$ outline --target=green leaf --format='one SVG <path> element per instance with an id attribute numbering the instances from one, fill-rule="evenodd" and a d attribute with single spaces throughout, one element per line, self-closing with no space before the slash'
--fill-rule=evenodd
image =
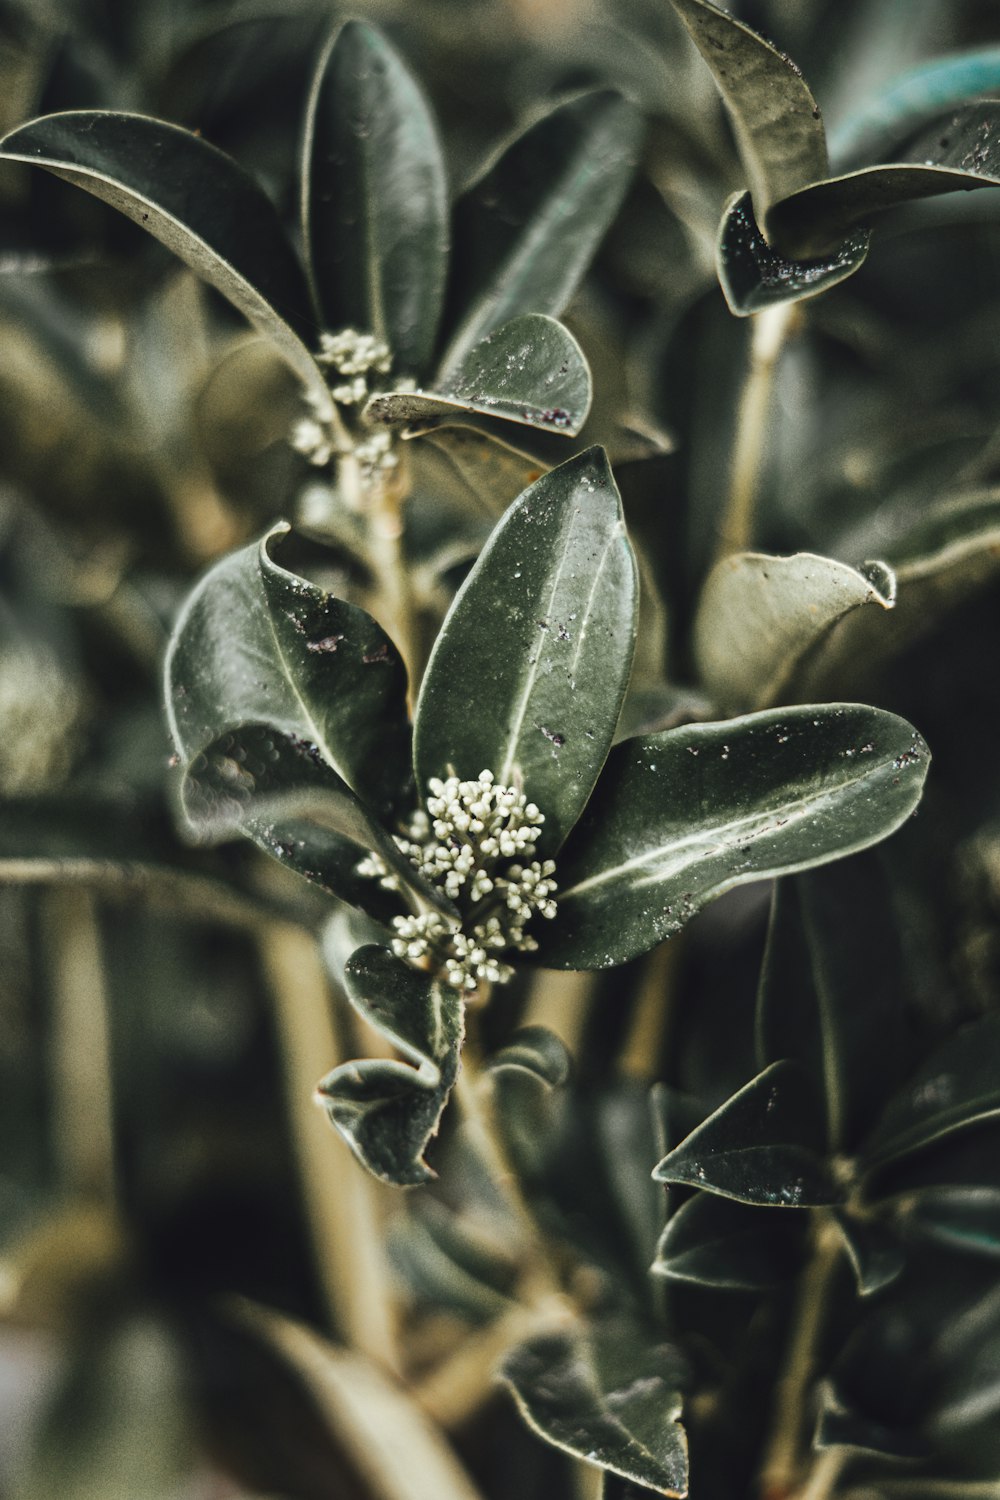
<path id="1" fill-rule="evenodd" d="M 854 1152 L 886 1098 L 903 1076 L 911 1058 L 903 1020 L 910 983 L 889 882 L 877 856 L 869 853 L 778 883 L 758 995 L 756 1022 L 758 1059 L 761 1066 L 785 1057 L 797 1060 L 809 1074 L 826 1119 L 826 1143 L 832 1153 Z"/>
<path id="2" fill-rule="evenodd" d="M 869 244 L 868 230 L 856 230 L 827 255 L 806 259 L 791 259 L 768 242 L 758 225 L 748 192 L 731 198 L 724 211 L 717 240 L 716 263 L 720 283 L 730 309 L 736 316 L 748 316 L 768 308 L 814 296 L 835 286 L 853 274 L 866 260 Z"/>
<path id="3" fill-rule="evenodd" d="M 590 407 L 592 392 L 590 370 L 580 347 L 570 332 L 553 318 L 539 314 L 525 314 L 497 328 L 469 351 L 462 363 L 434 391 L 391 391 L 375 395 L 366 406 L 366 416 L 373 421 L 414 424 L 471 413 L 515 422 L 572 437 L 582 428 Z"/>
<path id="4" fill-rule="evenodd" d="M 830 139 L 830 151 L 840 168 L 893 158 L 890 154 L 905 140 L 946 112 L 967 104 L 974 95 L 996 95 L 1000 88 L 1000 47 L 986 47 L 935 58 L 892 79 L 860 107 L 841 120 Z"/>
<path id="5" fill-rule="evenodd" d="M 971 190 L 1000 184 L 1000 101 L 988 100 L 965 106 L 913 137 L 894 163 L 869 167 L 816 182 L 800 189 L 773 206 L 764 222 L 769 237 L 793 254 L 820 255 L 860 224 L 868 224 L 872 216 L 900 204 L 958 190 Z"/>
<path id="6" fill-rule="evenodd" d="M 448 247 L 447 188 L 442 151 L 431 110 L 404 62 L 376 27 L 348 20 L 326 46 L 316 73 L 307 114 L 302 177 L 304 230 L 316 299 L 328 328 L 352 327 L 375 333 L 391 347 L 396 374 L 420 375 L 431 358 L 443 301 Z"/>
<path id="7" fill-rule="evenodd" d="M 0 141 L 0 156 L 45 168 L 110 204 L 156 237 L 227 298 L 283 355 L 314 395 L 322 412 L 331 408 L 327 384 L 311 353 L 315 330 L 308 285 L 275 210 L 256 182 L 226 155 L 196 135 L 173 124 L 133 114 L 98 111 L 76 111 L 43 117 L 18 128 Z"/>
<path id="8" fill-rule="evenodd" d="M 855 1277 L 859 1295 L 863 1297 L 874 1295 L 897 1278 L 905 1268 L 905 1254 L 897 1236 L 888 1227 L 874 1219 L 860 1217 L 840 1208 L 834 1208 L 833 1215 L 842 1236 Z"/>
<path id="9" fill-rule="evenodd" d="M 828 158 L 820 109 L 796 65 L 759 34 L 707 0 L 671 0 L 674 7 L 713 74 L 731 116 L 743 166 L 746 171 L 758 216 L 764 216 L 771 204 L 828 173 Z"/>
<path id="10" fill-rule="evenodd" d="M 435 1175 L 424 1160 L 424 1152 L 439 1127 L 440 1119 L 458 1071 L 464 1027 L 464 1007 L 457 992 L 406 965 L 385 948 L 370 945 L 357 951 L 345 967 L 348 998 L 359 1014 L 395 1047 L 407 1061 L 378 1058 L 345 1063 L 320 1082 L 316 1092 L 330 1119 L 363 1164 L 376 1176 L 395 1185 L 410 1186 L 431 1180 Z"/>
<path id="11" fill-rule="evenodd" d="M 283 568 L 273 557 L 278 541 L 289 529 L 281 523 L 261 540 L 223 559 L 197 585 L 180 615 L 167 653 L 166 678 L 170 731 L 184 766 L 223 734 L 243 724 L 265 724 L 303 745 L 383 817 L 407 794 L 409 733 L 405 709 L 405 669 L 392 643 L 371 616 Z"/>
<path id="12" fill-rule="evenodd" d="M 365 805 L 323 761 L 317 758 L 314 746 L 282 734 L 266 723 L 234 727 L 194 758 L 181 784 L 181 805 L 191 829 L 205 842 L 219 842 L 242 834 L 292 870 L 378 919 L 400 912 L 400 900 L 383 889 L 379 882 L 356 873 L 363 852 L 375 850 L 418 905 L 438 907 L 451 916 L 455 909 L 442 898 L 442 893 L 422 879 Z"/>
<path id="13" fill-rule="evenodd" d="M 900 1158 L 912 1154 L 949 1135 L 1000 1115 L 1000 1016 L 990 1014 L 954 1033 L 908 1080 L 904 1088 L 890 1100 L 859 1161 L 863 1169 L 871 1173 Z"/>
<path id="14" fill-rule="evenodd" d="M 683 1401 L 678 1388 L 685 1375 L 679 1356 L 672 1346 L 652 1344 L 644 1332 L 630 1324 L 605 1323 L 586 1328 L 581 1326 L 537 1337 L 515 1348 L 503 1361 L 499 1375 L 511 1389 L 524 1419 L 542 1438 L 565 1452 L 663 1495 L 679 1497 L 687 1494 L 687 1441 L 679 1420 Z"/>
<path id="15" fill-rule="evenodd" d="M 703 684 L 719 703 L 734 709 L 761 708 L 782 699 L 799 664 L 846 614 L 871 603 L 886 611 L 894 606 L 895 578 L 883 564 L 866 564 L 860 569 L 806 552 L 780 558 L 759 553 L 738 553 L 719 561 L 704 585 L 694 629 L 695 656 Z"/>
<path id="16" fill-rule="evenodd" d="M 1000 1260 L 1000 1188 L 993 1186 L 968 1186 L 961 1184 L 919 1189 L 898 1204 L 898 1215 L 905 1228 L 952 1249 L 964 1251 Z"/>
<path id="17" fill-rule="evenodd" d="M 659 1182 L 689 1184 L 730 1199 L 763 1207 L 795 1208 L 831 1204 L 840 1196 L 821 1156 L 822 1125 L 815 1094 L 803 1070 L 791 1062 L 778 1062 L 767 1068 L 705 1120 L 656 1166 L 653 1176 Z"/>
<path id="18" fill-rule="evenodd" d="M 898 828 L 918 802 L 929 762 L 925 744 L 906 721 L 876 709 L 846 703 L 772 710 L 721 723 L 689 725 L 623 742 L 613 750 L 594 796 L 558 863 L 558 915 L 539 932 L 539 962 L 555 967 L 599 968 L 621 963 L 677 932 L 700 908 L 732 886 L 760 878 L 811 868 L 874 844 Z"/>
<path id="19" fill-rule="evenodd" d="M 651 1271 L 653 1275 L 720 1289 L 762 1291 L 786 1284 L 799 1267 L 801 1244 L 800 1221 L 773 1214 L 764 1208 L 755 1208 L 701 1191 L 684 1203 L 669 1220 L 660 1239 Z"/>
<path id="20" fill-rule="evenodd" d="M 565 1089 L 571 1074 L 572 1060 L 564 1044 L 555 1034 L 540 1026 L 526 1026 L 516 1031 L 506 1045 L 488 1059 L 488 1067 L 495 1093 L 497 1118 L 509 1151 L 521 1175 L 532 1175 L 538 1172 L 554 1137 L 561 1092 Z"/>
<path id="21" fill-rule="evenodd" d="M 453 220 L 452 284 L 449 294 L 449 314 L 455 327 L 438 379 L 449 380 L 481 340 L 515 317 L 535 311 L 557 316 L 564 310 L 623 199 L 638 158 L 642 126 L 634 108 L 614 92 L 598 90 L 561 103 L 515 138 L 456 202 Z"/>
<path id="22" fill-rule="evenodd" d="M 404 1278 L 409 1291 L 434 1314 L 451 1311 L 480 1326 L 511 1310 L 519 1268 L 510 1245 L 500 1246 L 484 1232 L 484 1226 L 471 1216 L 464 1218 L 423 1193 L 408 1200 L 409 1212 L 391 1227 L 389 1248 L 394 1268 Z"/>
<path id="23" fill-rule="evenodd" d="M 514 497 L 542 476 L 548 465 L 493 436 L 468 426 L 430 426 L 419 445 L 419 459 L 426 464 L 429 452 L 448 465 L 449 476 L 457 479 L 477 511 L 485 512 L 493 522 L 502 515 Z"/>
<path id="24" fill-rule="evenodd" d="M 619 494 L 602 450 L 591 448 L 542 477 L 516 500 L 496 529 L 454 601 L 432 652 L 417 706 L 414 745 L 415 766 L 421 787 L 452 770 L 463 779 L 490 768 L 500 784 L 518 783 L 546 817 L 538 851 L 551 852 L 559 846 L 582 811 L 608 753 L 627 684 L 633 650 L 637 604 L 636 567 L 624 527 Z"/>

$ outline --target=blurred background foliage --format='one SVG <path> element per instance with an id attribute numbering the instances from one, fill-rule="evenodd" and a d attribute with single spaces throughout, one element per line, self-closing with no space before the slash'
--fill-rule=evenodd
<path id="1" fill-rule="evenodd" d="M 455 1126 L 435 1146 L 442 1187 L 404 1201 L 363 1176 L 309 1101 L 312 1084 L 337 1061 L 378 1044 L 336 999 L 312 941 L 324 914 L 315 896 L 245 846 L 191 850 L 174 833 L 160 701 L 161 655 L 174 612 L 202 566 L 283 515 L 309 521 L 312 470 L 287 441 L 300 407 L 292 376 L 223 302 L 131 223 L 64 183 L 6 162 L 0 171 L 0 1494 L 16 1500 L 222 1500 L 231 1497 L 587 1496 L 591 1472 L 529 1434 L 489 1372 L 524 1331 L 523 1244 Z M 897 630 L 873 640 L 860 622 L 812 671 L 811 696 L 868 700 L 910 718 L 932 746 L 936 766 L 920 816 L 883 851 L 914 1055 L 922 1056 L 962 1023 L 995 1014 L 1000 993 L 1000 729 L 994 668 L 1000 648 L 1000 197 L 989 191 L 904 207 L 883 221 L 863 270 L 822 298 L 801 304 L 776 380 L 762 459 L 758 547 L 911 564 L 912 600 Z M 629 709 L 631 727 L 659 727 L 703 713 L 693 618 L 716 551 L 752 330 L 728 311 L 713 265 L 719 213 L 743 180 L 729 125 L 708 72 L 663 0 L 389 0 L 350 10 L 384 26 L 423 83 L 441 119 L 452 184 L 464 182 L 499 140 L 566 92 L 610 84 L 638 104 L 649 122 L 643 158 L 625 202 L 566 318 L 593 366 L 596 400 L 579 442 L 608 445 L 641 559 L 646 610 Z M 645 1271 L 656 1249 L 662 1193 L 647 1176 L 667 1147 L 647 1123 L 647 1085 L 668 1085 L 674 1142 L 749 1080 L 770 891 L 757 885 L 723 898 L 666 949 L 597 979 L 541 976 L 502 993 L 483 1022 L 485 1052 L 502 1046 L 517 1022 L 545 1023 L 574 1053 L 574 1085 L 559 1096 L 525 1172 L 545 1227 L 565 1246 L 580 1299 L 600 1303 L 609 1283 L 643 1327 L 660 1317 Z M 339 12 L 327 5 L 196 0 L 5 0 L 0 7 L 0 128 L 66 108 L 128 108 L 183 124 L 235 156 L 293 223 L 302 102 L 319 44 Z M 838 1285 L 850 1336 L 829 1349 L 829 1430 L 862 1460 L 857 1494 L 959 1495 L 996 1482 L 999 1209 L 983 1200 L 980 1258 L 964 1257 L 940 1223 L 886 1299 L 862 1308 Z M 732 9 L 794 56 L 836 130 L 900 72 L 944 51 L 999 43 L 996 8 L 982 0 L 744 0 Z M 748 1492 L 791 1295 L 684 1283 L 669 1291 L 703 1391 L 694 1424 L 699 1500 Z M 554 439 L 463 466 L 452 448 L 420 445 L 407 537 L 416 592 L 430 632 L 505 502 L 554 458 Z M 373 585 L 355 549 L 300 543 L 326 585 L 362 603 Z M 940 1182 L 977 1189 L 995 1167 L 994 1124 L 940 1166 Z M 918 1478 L 869 1478 L 863 1455 L 892 1453 L 888 1431 Z M 795 1266 L 797 1224 L 767 1265 Z M 860 946 L 859 975 L 885 941 L 886 926 Z M 512 1084 L 512 1121 L 529 1109 Z"/>

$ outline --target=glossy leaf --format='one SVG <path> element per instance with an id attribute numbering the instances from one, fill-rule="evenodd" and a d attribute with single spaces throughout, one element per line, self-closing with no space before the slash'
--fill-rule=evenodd
<path id="1" fill-rule="evenodd" d="M 820 1153 L 822 1145 L 822 1122 L 815 1095 L 804 1072 L 792 1062 L 773 1063 L 711 1115 L 657 1165 L 653 1175 L 659 1182 L 689 1184 L 738 1202 L 766 1207 L 796 1208 L 833 1203 L 839 1195 Z"/>
<path id="2" fill-rule="evenodd" d="M 853 274 L 864 262 L 868 254 L 869 236 L 867 229 L 855 230 L 828 254 L 811 258 L 792 259 L 768 242 L 756 221 L 749 192 L 733 197 L 727 205 L 720 224 L 716 253 L 718 277 L 730 309 L 737 316 L 748 316 L 768 308 L 814 296 L 835 286 Z"/>
<path id="3" fill-rule="evenodd" d="M 365 411 L 371 421 L 417 424 L 468 413 L 515 422 L 571 437 L 580 430 L 591 406 L 592 388 L 589 367 L 575 338 L 555 319 L 539 314 L 527 314 L 502 325 L 470 350 L 463 361 L 440 385 L 440 390 L 391 391 L 373 396 Z"/>
<path id="4" fill-rule="evenodd" d="M 454 239 L 449 309 L 454 328 L 438 379 L 452 380 L 476 344 L 513 318 L 533 311 L 558 316 L 565 308 L 623 199 L 639 154 L 642 124 L 632 106 L 612 91 L 598 91 L 563 102 L 516 137 L 459 198 L 454 209 Z"/>
<path id="5" fill-rule="evenodd" d="M 331 1121 L 361 1161 L 374 1175 L 394 1185 L 407 1186 L 429 1181 L 435 1175 L 423 1159 L 428 1144 L 439 1128 L 440 1119 L 457 1074 L 464 1027 L 463 1003 L 457 992 L 403 963 L 386 948 L 371 946 L 358 950 L 344 968 L 348 996 L 353 1006 L 406 1060 L 370 1059 L 342 1064 L 321 1081 L 316 1092 Z"/>
<path id="6" fill-rule="evenodd" d="M 733 1201 L 701 1191 L 687 1201 L 670 1218 L 659 1241 L 651 1273 L 660 1277 L 721 1289 L 760 1291 L 786 1284 L 798 1268 L 801 1236 L 799 1221 Z"/>
<path id="7" fill-rule="evenodd" d="M 115 207 L 156 237 L 227 298 L 278 348 L 326 410 L 331 405 L 327 385 L 311 353 L 315 335 L 308 285 L 275 210 L 255 181 L 227 156 L 196 135 L 173 124 L 139 115 L 98 111 L 75 111 L 39 118 L 8 134 L 0 144 L 0 157 L 44 167 Z"/>
<path id="8" fill-rule="evenodd" d="M 400 56 L 377 29 L 359 21 L 347 21 L 330 41 L 319 62 L 307 114 L 302 178 L 304 227 L 317 303 L 328 328 L 352 327 L 372 332 L 389 344 L 397 374 L 421 375 L 431 357 L 443 301 L 448 244 L 447 189 L 443 156 L 434 119 L 422 93 Z"/>
<path id="9" fill-rule="evenodd" d="M 965 1251 L 995 1260 L 1000 1258 L 1000 1187 L 957 1184 L 920 1189 L 898 1205 L 900 1220 L 907 1229 L 952 1249 Z"/>
<path id="10" fill-rule="evenodd" d="M 960 1130 L 1000 1115 L 1000 1016 L 989 1015 L 957 1031 L 915 1072 L 887 1106 L 862 1155 L 861 1163 L 869 1173 Z"/>
<path id="11" fill-rule="evenodd" d="M 671 0 L 712 74 L 728 107 L 758 215 L 763 216 L 773 202 L 828 174 L 828 158 L 820 109 L 796 65 L 759 34 L 707 0 Z"/>
<path id="12" fill-rule="evenodd" d="M 303 745 L 382 816 L 394 806 L 408 786 L 408 729 L 405 710 L 405 671 L 395 647 L 371 616 L 283 568 L 273 554 L 287 526 L 279 525 L 260 541 L 223 559 L 196 586 L 178 620 L 167 655 L 166 682 L 171 735 L 185 766 L 221 735 L 243 724 L 266 724 Z"/>
<path id="13" fill-rule="evenodd" d="M 871 603 L 886 611 L 894 605 L 895 577 L 883 564 L 867 564 L 860 570 L 834 560 L 803 552 L 782 558 L 759 553 L 738 553 L 722 559 L 709 576 L 703 590 L 694 629 L 696 659 L 703 684 L 719 703 L 734 709 L 761 708 L 780 700 L 799 664 L 845 614 Z"/>
<path id="14" fill-rule="evenodd" d="M 452 769 L 463 778 L 474 778 L 484 769 L 492 769 L 501 784 L 519 783 L 547 818 L 538 849 L 555 850 L 582 812 L 611 744 L 631 665 L 637 606 L 636 564 L 625 531 L 618 492 L 602 450 L 591 449 L 546 474 L 516 500 L 496 529 L 454 601 L 435 645 L 420 692 L 415 725 L 415 763 L 420 786 Z"/>
<path id="15" fill-rule="evenodd" d="M 814 183 L 790 195 L 771 209 L 766 220 L 767 236 L 795 254 L 816 254 L 837 243 L 859 224 L 867 224 L 874 215 L 899 204 L 959 190 L 971 190 L 1000 184 L 1000 102 L 989 100 L 965 106 L 914 136 L 892 164 L 872 166 Z"/>
<path id="16" fill-rule="evenodd" d="M 875 1219 L 860 1217 L 841 1209 L 833 1209 L 834 1217 L 841 1233 L 855 1277 L 859 1295 L 863 1297 L 874 1295 L 897 1278 L 904 1269 L 906 1257 L 898 1237 L 887 1226 Z"/>
<path id="17" fill-rule="evenodd" d="M 733 886 L 765 877 L 814 867 L 876 843 L 897 828 L 917 805 L 928 766 L 927 747 L 904 720 L 870 707 L 828 704 L 769 711 L 721 723 L 693 724 L 623 742 L 613 750 L 593 798 L 559 861 L 558 916 L 540 932 L 539 962 L 555 967 L 600 968 L 623 962 L 677 932 L 703 905 Z"/>
<path id="18" fill-rule="evenodd" d="M 787 1058 L 797 1060 L 808 1073 L 825 1117 L 825 1139 L 830 1152 L 849 1153 L 856 1150 L 887 1095 L 902 1078 L 911 1056 L 902 1018 L 911 987 L 888 877 L 875 854 L 860 855 L 778 883 L 759 990 L 756 1022 L 759 1065 Z"/>
<path id="19" fill-rule="evenodd" d="M 500 1376 L 511 1389 L 523 1417 L 547 1442 L 583 1460 L 668 1497 L 687 1494 L 687 1443 L 680 1419 L 683 1401 L 678 1388 L 684 1374 L 678 1353 L 670 1346 L 651 1343 L 647 1335 L 634 1326 L 609 1323 L 588 1328 L 581 1326 L 537 1337 L 510 1351 L 500 1367 Z"/>
<path id="20" fill-rule="evenodd" d="M 1000 47 L 985 47 L 932 59 L 890 80 L 860 107 L 844 118 L 830 135 L 830 151 L 839 169 L 892 159 L 892 152 L 909 137 L 945 113 L 967 104 L 976 95 L 997 95 L 1000 91 Z"/>

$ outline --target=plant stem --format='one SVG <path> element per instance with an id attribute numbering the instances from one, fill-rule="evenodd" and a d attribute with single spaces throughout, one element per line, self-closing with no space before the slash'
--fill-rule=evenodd
<path id="1" fill-rule="evenodd" d="M 360 1170 L 312 1100 L 317 1078 L 344 1059 L 335 1028 L 329 988 L 315 940 L 295 926 L 269 925 L 262 939 L 262 957 L 276 1003 L 290 1117 L 317 1266 L 332 1325 L 337 1327 L 345 1341 L 388 1370 L 398 1369 L 394 1309 L 385 1254 L 379 1184 Z"/>
<path id="2" fill-rule="evenodd" d="M 748 548 L 753 535 L 759 474 L 765 449 L 775 372 L 784 347 L 800 316 L 797 303 L 786 303 L 754 315 L 749 366 L 740 401 L 733 452 L 729 499 L 720 530 L 718 552 L 719 557 Z"/>
<path id="3" fill-rule="evenodd" d="M 760 1492 L 764 1500 L 786 1500 L 793 1495 L 801 1472 L 808 1424 L 812 1417 L 810 1389 L 815 1373 L 831 1282 L 841 1254 L 842 1242 L 833 1219 L 821 1209 L 813 1215 L 813 1255 L 803 1271 L 791 1317 L 791 1335 L 783 1371 L 776 1385 L 774 1403 L 774 1424 L 762 1466 Z"/>
<path id="4" fill-rule="evenodd" d="M 849 1450 L 841 1447 L 826 1450 L 817 1457 L 806 1483 L 798 1493 L 797 1500 L 827 1500 L 837 1484 L 850 1456 Z"/>

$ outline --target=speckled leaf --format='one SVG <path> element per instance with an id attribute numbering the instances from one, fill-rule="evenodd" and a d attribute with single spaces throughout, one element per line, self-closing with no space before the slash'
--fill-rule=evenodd
<path id="1" fill-rule="evenodd" d="M 482 339 L 513 318 L 533 311 L 558 316 L 565 308 L 623 199 L 640 151 L 641 123 L 633 107 L 612 91 L 598 91 L 563 102 L 516 137 L 459 198 L 455 206 L 449 318 L 454 328 L 441 368 L 442 379 L 453 374 Z"/>
<path id="2" fill-rule="evenodd" d="M 911 1062 L 903 1017 L 911 985 L 888 878 L 875 852 L 778 882 L 758 994 L 756 1022 L 758 1062 L 762 1066 L 786 1057 L 797 1060 L 809 1074 L 826 1120 L 826 1142 L 832 1153 L 852 1154 Z"/>
<path id="3" fill-rule="evenodd" d="M 577 341 L 561 323 L 543 314 L 526 314 L 503 325 L 474 346 L 455 370 L 434 391 L 391 391 L 374 396 L 365 410 L 371 421 L 415 424 L 467 414 L 510 421 L 571 437 L 580 431 L 590 408 L 592 389 L 589 367 Z"/>
<path id="4" fill-rule="evenodd" d="M 792 259 L 770 244 L 762 232 L 755 217 L 749 192 L 732 197 L 724 211 L 717 240 L 716 263 L 720 283 L 731 311 L 738 316 L 748 316 L 770 307 L 814 296 L 833 287 L 853 274 L 866 260 L 870 236 L 866 229 L 855 230 L 828 254 L 806 259 Z"/>
<path id="5" fill-rule="evenodd" d="M 834 1203 L 839 1195 L 822 1156 L 822 1122 L 814 1092 L 804 1071 L 791 1061 L 772 1064 L 712 1114 L 656 1166 L 653 1177 L 659 1182 L 689 1184 L 726 1198 L 763 1207 L 796 1208 Z"/>
<path id="6" fill-rule="evenodd" d="M 601 968 L 626 961 L 679 930 L 696 911 L 730 887 L 764 877 L 811 868 L 876 843 L 897 829 L 919 801 L 928 762 L 927 748 L 909 724 L 893 715 L 860 705 L 829 704 L 774 710 L 721 723 L 690 725 L 622 742 L 612 752 L 593 798 L 558 863 L 558 913 L 540 932 L 539 962 L 561 968 Z"/>
<path id="7" fill-rule="evenodd" d="M 357 873 L 357 866 L 366 851 L 376 851 L 410 894 L 409 906 L 455 911 L 437 890 L 421 879 L 365 805 L 307 743 L 280 733 L 269 723 L 235 727 L 196 755 L 181 784 L 181 805 L 190 827 L 204 842 L 219 842 L 242 834 L 297 873 L 376 918 L 385 919 L 401 911 L 400 898 L 387 892 L 378 882 Z"/>
<path id="8" fill-rule="evenodd" d="M 506 1355 L 499 1374 L 512 1391 L 524 1418 L 542 1438 L 571 1455 L 666 1496 L 681 1497 L 687 1494 L 687 1442 L 681 1422 L 682 1400 L 679 1387 L 685 1376 L 681 1360 L 673 1346 L 652 1344 L 647 1335 L 633 1325 L 608 1323 L 587 1328 L 582 1326 L 544 1335 L 522 1344 Z"/>
<path id="9" fill-rule="evenodd" d="M 908 1080 L 904 1088 L 891 1099 L 861 1156 L 861 1166 L 870 1172 L 921 1149 L 955 1132 L 1000 1115 L 1000 1016 L 991 1014 L 955 1032 Z"/>
<path id="10" fill-rule="evenodd" d="M 764 221 L 768 236 L 793 254 L 815 255 L 838 243 L 859 224 L 868 224 L 874 215 L 905 202 L 956 191 L 982 188 L 1000 184 L 1000 101 L 986 100 L 960 108 L 912 137 L 892 163 L 868 167 L 806 186 L 775 204 Z"/>
<path id="11" fill-rule="evenodd" d="M 419 87 L 395 50 L 375 27 L 351 19 L 330 39 L 317 68 L 307 115 L 302 178 L 304 230 L 317 302 L 328 328 L 352 327 L 375 333 L 391 347 L 396 374 L 422 375 L 432 352 L 443 300 L 448 243 L 447 190 L 443 157 L 434 119 Z"/>
<path id="12" fill-rule="evenodd" d="M 324 409 L 331 405 L 327 385 L 311 354 L 315 331 L 308 285 L 273 206 L 256 182 L 230 158 L 196 135 L 173 124 L 134 114 L 77 110 L 40 118 L 8 134 L 0 144 L 0 157 L 41 166 L 112 205 L 154 235 L 234 304 L 291 364 Z"/>
<path id="13" fill-rule="evenodd" d="M 392 809 L 407 789 L 409 736 L 405 707 L 405 672 L 397 651 L 376 622 L 366 613 L 286 570 L 274 556 L 287 527 L 281 524 L 257 542 L 223 559 L 198 584 L 180 614 L 167 654 L 166 683 L 170 731 L 184 768 L 213 741 L 242 724 L 266 724 L 307 748 L 382 817 Z"/>
<path id="14" fill-rule="evenodd" d="M 737 553 L 721 560 L 705 582 L 694 627 L 695 654 L 702 682 L 720 704 L 735 710 L 761 708 L 781 700 L 801 661 L 847 613 L 870 603 L 886 611 L 894 604 L 895 578 L 883 564 L 867 564 L 860 570 L 834 560 L 805 552 L 782 558 L 758 553 Z"/>
<path id="15" fill-rule="evenodd" d="M 877 161 L 892 160 L 896 148 L 917 131 L 940 119 L 942 114 L 968 104 L 975 95 L 996 95 L 1000 90 L 1000 47 L 985 47 L 932 59 L 888 81 L 878 92 L 869 96 L 861 106 L 842 119 L 830 136 L 830 152 L 840 170 Z"/>
<path id="16" fill-rule="evenodd" d="M 659 1242 L 651 1273 L 656 1276 L 722 1289 L 761 1291 L 788 1283 L 799 1265 L 802 1226 L 799 1219 L 775 1214 L 702 1191 L 683 1204 L 669 1220 Z"/>
<path id="17" fill-rule="evenodd" d="M 874 1295 L 897 1278 L 904 1269 L 906 1258 L 901 1242 L 892 1229 L 875 1219 L 861 1217 L 836 1207 L 833 1214 L 842 1236 L 855 1278 L 859 1295 L 863 1297 Z"/>
<path id="18" fill-rule="evenodd" d="M 732 118 L 735 134 L 759 216 L 764 214 L 771 203 L 828 174 L 828 159 L 820 109 L 796 65 L 755 31 L 706 0 L 673 0 L 673 5 L 712 72 Z"/>
<path id="19" fill-rule="evenodd" d="M 469 779 L 490 768 L 502 784 L 518 782 L 547 818 L 538 847 L 548 853 L 557 848 L 582 811 L 606 757 L 626 689 L 633 650 L 637 604 L 636 564 L 625 532 L 619 495 L 603 452 L 592 448 L 542 477 L 516 500 L 496 529 L 454 601 L 437 640 L 420 692 L 415 725 L 415 764 L 420 785 L 449 770 Z"/>
<path id="20" fill-rule="evenodd" d="M 402 1186 L 416 1185 L 435 1177 L 423 1158 L 429 1142 L 437 1132 L 442 1112 L 457 1075 L 464 1024 L 464 1009 L 459 993 L 405 964 L 384 947 L 370 946 L 358 950 L 344 968 L 350 1003 L 406 1060 L 380 1058 L 355 1061 L 339 1066 L 318 1084 L 317 1094 L 330 1119 L 363 1164 L 383 1181 Z"/>

